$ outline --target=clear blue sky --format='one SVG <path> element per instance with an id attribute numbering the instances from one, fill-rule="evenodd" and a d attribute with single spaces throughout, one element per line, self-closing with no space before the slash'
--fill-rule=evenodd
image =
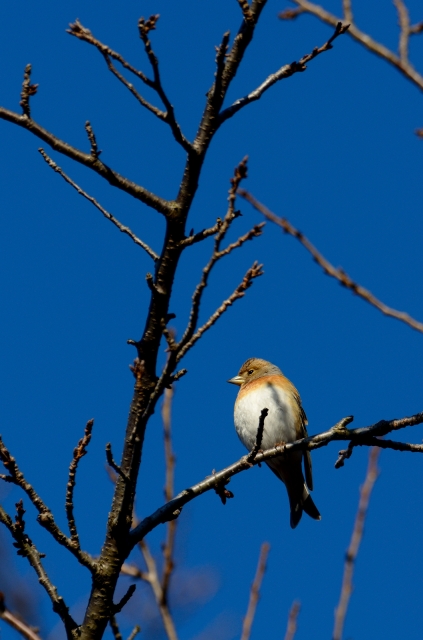
<path id="1" fill-rule="evenodd" d="M 68 464 L 88 418 L 96 419 L 90 452 L 80 465 L 76 491 L 76 515 L 83 547 L 98 554 L 113 491 L 104 468 L 104 445 L 110 440 L 119 459 L 133 381 L 128 367 L 135 353 L 125 340 L 141 336 L 149 295 L 144 276 L 152 261 L 48 168 L 37 152 L 40 142 L 28 133 L 1 120 L 1 332 L 2 373 L 1 434 L 27 476 L 65 527 L 64 501 Z M 210 148 L 188 225 L 198 231 L 225 213 L 228 184 L 236 163 L 249 154 L 249 177 L 245 186 L 276 213 L 290 218 L 335 266 L 339 266 L 386 303 L 423 321 L 422 275 L 423 270 L 421 193 L 423 144 L 412 132 L 423 125 L 423 100 L 417 89 L 392 68 L 344 36 L 303 73 L 283 82 L 223 126 Z M 263 236 L 220 264 L 211 278 L 202 309 L 203 320 L 231 293 L 255 258 L 264 262 L 265 273 L 185 359 L 189 374 L 177 384 L 173 417 L 177 491 L 238 459 L 244 452 L 234 430 L 232 412 L 237 389 L 225 383 L 248 357 L 259 356 L 278 364 L 300 391 L 312 434 L 327 429 L 342 417 L 354 414 L 356 427 L 423 411 L 423 336 L 399 322 L 387 318 L 322 274 L 301 246 L 268 224 Z M 1 9 L 0 104 L 17 111 L 24 66 L 31 61 L 39 92 L 32 101 L 33 118 L 60 137 L 87 151 L 84 122 L 90 119 L 105 161 L 118 171 L 167 199 L 175 196 L 185 159 L 166 126 L 144 110 L 108 71 L 98 51 L 64 33 L 76 17 L 98 37 L 138 67 L 150 72 L 136 31 L 139 15 L 162 14 L 152 44 L 160 60 L 163 80 L 186 136 L 194 137 L 214 71 L 215 46 L 228 28 L 233 36 L 241 23 L 238 2 L 121 2 L 78 0 L 63 3 L 3 3 Z M 283 638 L 288 611 L 294 598 L 302 602 L 297 640 L 330 638 L 345 556 L 369 452 L 358 449 L 342 470 L 334 470 L 339 444 L 314 453 L 315 501 L 323 516 L 320 523 L 307 518 L 292 532 L 285 489 L 267 468 L 256 468 L 231 480 L 234 497 L 224 508 L 213 492 L 186 506 L 179 521 L 174 603 L 180 639 L 238 638 L 261 542 L 270 541 L 271 550 L 252 638 Z M 423 573 L 422 457 L 414 454 L 383 452 L 354 580 L 355 585 L 344 638 L 420 638 Z M 287 24 L 276 19 L 285 2 L 269 0 L 252 44 L 227 99 L 235 99 L 258 85 L 268 74 L 324 43 L 330 29 L 309 17 Z M 89 171 L 52 152 L 53 159 L 102 204 L 159 251 L 164 221 L 154 212 L 103 182 Z M 89 576 L 36 525 L 34 512 L 26 500 L 28 531 L 47 556 L 45 567 L 79 620 L 90 588 Z M 162 427 L 157 414 L 148 426 L 136 511 L 142 517 L 163 503 Z M 212 247 L 210 243 L 194 247 L 183 256 L 171 306 L 178 334 L 184 330 L 191 295 Z M 391 4 L 359 1 L 355 10 L 357 24 L 390 47 L 397 47 L 396 12 Z M 44 639 L 64 638 L 57 620 L 24 559 L 11 559 L 16 570 L 38 599 L 36 622 Z M 142 586 L 120 621 L 127 636 L 142 610 L 148 619 L 153 604 Z M 259 215 L 241 200 L 242 217 L 233 226 L 231 240 L 261 220 Z M 21 495 L 14 488 L 0 486 L 1 497 L 10 512 Z M 397 434 L 402 440 L 422 442 L 422 426 Z M 411 42 L 411 59 L 422 61 L 423 35 Z M 413 22 L 423 19 L 419 1 L 408 2 Z M 159 554 L 163 527 L 150 536 L 151 547 Z M 143 638 L 160 637 L 142 618 Z M 16 635 L 2 624 L 2 639 L 14 640 Z M 1 532 L 1 545 L 10 544 L 7 532 Z M 324 3 L 335 12 L 340 2 Z"/>

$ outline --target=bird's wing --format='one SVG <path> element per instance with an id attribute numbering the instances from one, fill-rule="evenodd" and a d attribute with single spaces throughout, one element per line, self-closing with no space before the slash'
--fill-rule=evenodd
<path id="1" fill-rule="evenodd" d="M 306 484 L 311 491 L 313 490 L 312 463 L 310 451 L 306 450 L 304 454 L 304 468 Z M 301 422 L 300 429 L 300 437 L 304 438 L 308 437 L 307 426 L 308 422 L 307 417 L 301 403 L 301 399 L 297 391 L 294 395 L 300 411 L 300 418 Z"/>

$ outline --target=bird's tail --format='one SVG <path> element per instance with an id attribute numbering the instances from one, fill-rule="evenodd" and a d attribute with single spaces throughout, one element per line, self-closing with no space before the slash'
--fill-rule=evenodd
<path id="1" fill-rule="evenodd" d="M 297 526 L 301 519 L 303 511 L 309 515 L 312 518 L 316 520 L 321 520 L 321 516 L 304 482 L 301 496 L 296 492 L 289 491 L 290 509 L 290 522 L 291 528 L 295 528 Z"/>

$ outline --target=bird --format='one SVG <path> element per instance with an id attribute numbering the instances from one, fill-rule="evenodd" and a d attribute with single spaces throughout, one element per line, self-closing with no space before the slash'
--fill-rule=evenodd
<path id="1" fill-rule="evenodd" d="M 238 374 L 227 381 L 240 387 L 235 403 L 234 414 L 235 429 L 241 441 L 250 452 L 255 446 L 260 416 L 263 408 L 268 408 L 268 414 L 265 418 L 261 449 L 266 450 L 282 443 L 286 444 L 308 436 L 306 427 L 308 423 L 297 389 L 276 365 L 259 358 L 249 358 L 241 367 Z M 294 529 L 300 522 L 303 511 L 316 520 L 320 520 L 321 516 L 311 497 L 309 491 L 313 490 L 312 466 L 310 452 L 297 451 L 287 452 L 283 456 L 267 460 L 266 464 L 286 486 L 290 505 L 290 526 Z M 302 461 L 304 461 L 305 480 L 302 469 Z"/>

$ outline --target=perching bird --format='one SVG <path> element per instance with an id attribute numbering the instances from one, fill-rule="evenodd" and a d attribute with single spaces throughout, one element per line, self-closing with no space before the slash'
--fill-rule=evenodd
<path id="1" fill-rule="evenodd" d="M 251 451 L 255 444 L 260 416 L 263 408 L 268 408 L 268 414 L 265 420 L 261 449 L 265 450 L 282 443 L 289 443 L 307 436 L 307 418 L 302 406 L 300 397 L 296 388 L 282 373 L 278 367 L 262 359 L 250 358 L 242 366 L 237 376 L 227 381 L 241 387 L 235 403 L 234 416 L 235 428 L 240 439 L 247 449 Z M 309 452 L 295 451 L 273 459 L 269 459 L 266 463 L 286 486 L 290 504 L 290 522 L 292 529 L 297 526 L 304 510 L 312 519 L 320 520 L 321 516 L 308 491 L 313 489 L 311 456 Z M 302 460 L 304 456 L 305 482 L 302 470 Z"/>

